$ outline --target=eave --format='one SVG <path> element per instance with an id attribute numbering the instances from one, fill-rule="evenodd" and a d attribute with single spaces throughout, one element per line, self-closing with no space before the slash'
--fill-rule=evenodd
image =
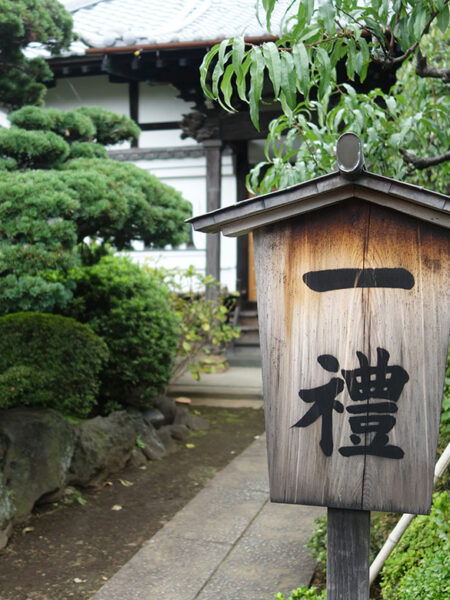
<path id="1" fill-rule="evenodd" d="M 275 223 L 326 207 L 351 198 L 356 198 L 384 206 L 445 228 L 450 228 L 450 198 L 446 195 L 430 191 L 418 186 L 398 181 L 368 172 L 363 172 L 355 181 L 350 181 L 342 176 L 338 171 L 285 189 L 243 201 L 231 206 L 189 219 L 195 230 L 207 233 L 221 232 L 228 236 L 238 236 L 246 234 L 257 228 Z"/>

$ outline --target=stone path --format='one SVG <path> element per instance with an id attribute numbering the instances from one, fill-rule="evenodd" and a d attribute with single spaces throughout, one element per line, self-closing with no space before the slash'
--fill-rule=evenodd
<path id="1" fill-rule="evenodd" d="M 325 513 L 321 508 L 271 504 L 268 500 L 268 487 L 265 440 L 263 435 L 217 475 L 204 489 L 152 538 L 142 548 L 134 557 L 93 596 L 92 600 L 214 600 L 272 600 L 277 590 L 286 594 L 300 585 L 309 584 L 314 568 L 314 562 L 305 546 L 313 530 L 313 520 Z"/>

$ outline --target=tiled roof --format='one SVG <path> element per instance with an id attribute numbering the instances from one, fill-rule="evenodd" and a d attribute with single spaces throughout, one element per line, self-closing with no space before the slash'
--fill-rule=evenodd
<path id="1" fill-rule="evenodd" d="M 106 47 L 144 45 L 221 39 L 243 34 L 249 37 L 260 37 L 270 35 L 265 26 L 264 13 L 260 7 L 261 23 L 257 17 L 257 0 L 65 0 L 63 3 L 72 14 L 74 21 L 74 30 L 89 47 Z M 279 23 L 285 9 L 289 4 L 288 0 L 281 0 L 272 20 L 277 35 L 276 24 Z M 75 50 L 79 53 L 79 47 Z"/>

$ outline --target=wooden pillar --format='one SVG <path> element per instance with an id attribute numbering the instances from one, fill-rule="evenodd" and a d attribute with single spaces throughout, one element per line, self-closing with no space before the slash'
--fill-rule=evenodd
<path id="1" fill-rule="evenodd" d="M 207 188 L 207 213 L 221 207 L 221 162 L 222 142 L 218 139 L 212 139 L 203 142 L 206 154 Z M 208 233 L 206 241 L 206 275 L 210 275 L 219 281 L 220 279 L 220 233 Z"/>
<path id="2" fill-rule="evenodd" d="M 246 186 L 246 176 L 249 172 L 248 149 L 246 140 L 234 144 L 233 146 L 235 165 L 235 170 L 237 182 L 237 202 L 248 199 L 248 194 Z M 248 291 L 248 280 L 249 276 L 248 257 L 248 235 L 237 237 L 237 276 L 236 289 L 240 292 L 242 301 L 247 301 Z"/>
<path id="3" fill-rule="evenodd" d="M 138 125 L 139 119 L 139 82 L 135 81 L 130 81 L 128 89 L 129 95 L 129 114 L 130 118 L 134 120 Z M 133 140 L 131 143 L 131 147 L 138 147 L 138 140 Z"/>
<path id="4" fill-rule="evenodd" d="M 328 508 L 328 535 L 327 558 L 327 600 L 369 600 L 369 559 L 370 525 L 370 511 Z"/>

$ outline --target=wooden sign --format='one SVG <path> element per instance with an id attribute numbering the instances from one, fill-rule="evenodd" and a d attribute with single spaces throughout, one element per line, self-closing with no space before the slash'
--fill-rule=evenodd
<path id="1" fill-rule="evenodd" d="M 328 209 L 258 229 L 254 232 L 259 315 L 263 364 L 264 389 L 268 409 L 267 428 L 271 500 L 278 502 L 325 505 L 329 507 L 402 512 L 427 513 L 430 507 L 449 326 L 448 232 L 440 228 L 365 202 L 350 200 Z"/>
<path id="2" fill-rule="evenodd" d="M 450 215 L 448 197 L 362 171 L 354 182 L 336 173 L 192 219 L 195 228 L 201 231 L 240 235 L 253 231 L 264 388 L 271 500 L 277 502 L 320 505 L 341 509 L 376 510 L 427 514 L 430 510 L 449 329 L 449 239 Z"/>

